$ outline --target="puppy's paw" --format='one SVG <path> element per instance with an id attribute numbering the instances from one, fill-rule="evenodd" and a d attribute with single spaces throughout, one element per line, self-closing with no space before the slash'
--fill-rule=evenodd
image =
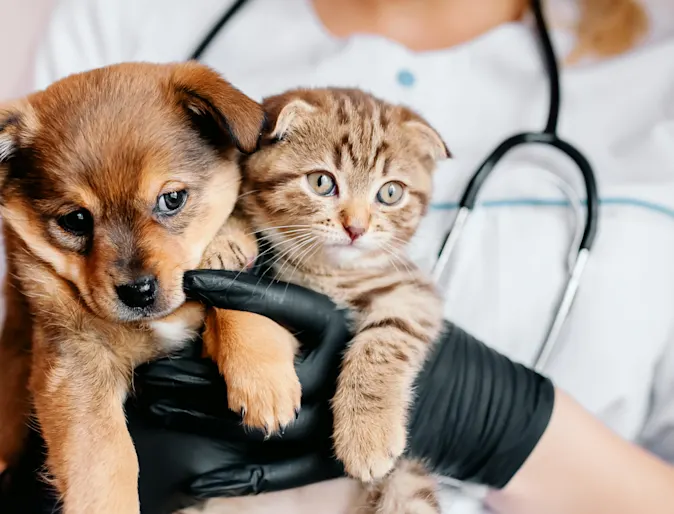
<path id="1" fill-rule="evenodd" d="M 283 428 L 295 419 L 301 403 L 301 386 L 294 367 L 294 359 L 297 349 L 297 342 L 291 333 L 268 318 L 248 312 L 211 309 L 207 314 L 203 338 L 206 354 L 215 360 L 226 382 L 229 409 L 242 414 L 244 425 L 265 431 L 268 436 Z"/>
<path id="2" fill-rule="evenodd" d="M 406 444 L 406 418 L 402 400 L 397 406 L 381 398 L 375 398 L 356 389 L 342 387 L 337 390 L 333 403 L 334 421 L 334 439 L 336 456 L 343 463 L 348 474 L 364 482 L 370 482 L 383 477 L 391 471 L 404 451 Z"/>
<path id="3" fill-rule="evenodd" d="M 268 436 L 278 431 L 282 432 L 285 427 L 295 420 L 299 412 L 301 400 L 301 387 L 292 362 L 279 362 L 257 363 L 254 370 L 250 368 L 245 372 L 240 371 L 234 372 L 230 369 L 226 375 L 227 379 L 228 404 L 231 410 L 242 415 L 244 425 L 261 430 Z M 233 368 L 237 364 L 230 363 Z"/>
<path id="4" fill-rule="evenodd" d="M 200 267 L 204 269 L 223 269 L 237 271 L 249 269 L 254 263 L 257 256 L 258 248 L 255 240 L 250 238 L 238 238 L 223 236 L 218 236 L 209 245 L 203 255 Z"/>

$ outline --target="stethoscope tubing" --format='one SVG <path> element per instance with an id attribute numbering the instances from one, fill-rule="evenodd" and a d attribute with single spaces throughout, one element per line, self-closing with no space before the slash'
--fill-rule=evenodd
<path id="1" fill-rule="evenodd" d="M 453 253 L 475 207 L 479 193 L 495 167 L 509 151 L 525 144 L 539 144 L 553 147 L 561 151 L 573 161 L 582 175 L 586 196 L 586 213 L 584 229 L 577 251 L 576 258 L 569 274 L 552 321 L 542 344 L 539 348 L 531 365 L 539 371 L 546 367 L 549 361 L 574 301 L 598 230 L 598 190 L 595 175 L 591 165 L 585 156 L 575 146 L 557 136 L 557 127 L 560 105 L 560 92 L 559 69 L 540 1 L 532 0 L 532 4 L 538 36 L 543 54 L 543 59 L 549 80 L 550 102 L 548 117 L 544 130 L 540 132 L 526 132 L 511 136 L 496 147 L 486 158 L 472 176 L 460 200 L 457 215 L 441 247 L 436 263 L 432 270 L 432 277 L 436 284 L 442 284 Z"/>
<path id="2" fill-rule="evenodd" d="M 444 241 L 432 272 L 433 278 L 436 284 L 441 284 L 451 256 L 476 205 L 479 192 L 499 161 L 511 150 L 522 145 L 531 143 L 551 146 L 563 152 L 575 163 L 582 175 L 586 193 L 586 212 L 585 225 L 574 263 L 569 275 L 553 319 L 543 344 L 539 348 L 533 366 L 537 369 L 542 369 L 547 363 L 574 301 L 580 282 L 581 277 L 593 246 L 598 227 L 598 191 L 594 173 L 590 164 L 581 152 L 572 145 L 557 136 L 557 128 L 560 106 L 560 91 L 559 70 L 540 0 L 531 0 L 540 47 L 543 53 L 543 61 L 549 80 L 550 104 L 545 129 L 541 132 L 526 132 L 512 136 L 501 143 L 483 162 L 471 178 L 460 200 L 457 215 Z M 190 60 L 199 60 L 224 27 L 250 0 L 236 0 L 220 17 L 190 56 Z"/>

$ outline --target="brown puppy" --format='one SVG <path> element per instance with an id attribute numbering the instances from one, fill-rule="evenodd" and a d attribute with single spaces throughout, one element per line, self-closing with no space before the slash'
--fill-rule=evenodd
<path id="1" fill-rule="evenodd" d="M 223 235 L 237 228 L 226 225 L 238 195 L 240 176 L 236 161 L 237 151 L 250 152 L 256 148 L 264 117 L 261 107 L 207 68 L 197 64 L 156 65 L 139 63 L 118 65 L 71 76 L 22 100 L 0 109 L 0 202 L 8 264 L 6 291 L 8 313 L 0 343 L 0 466 L 17 458 L 32 413 L 41 428 L 48 447 L 47 472 L 62 495 L 65 514 L 133 514 L 139 512 L 137 486 L 138 464 L 122 410 L 134 366 L 175 349 L 201 329 L 203 310 L 198 304 L 186 303 L 181 283 L 184 271 L 201 265 L 235 267 L 243 265 L 227 246 L 220 252 Z"/>

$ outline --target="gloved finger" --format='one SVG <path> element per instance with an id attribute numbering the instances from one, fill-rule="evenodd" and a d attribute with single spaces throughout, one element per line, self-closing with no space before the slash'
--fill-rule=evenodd
<path id="1" fill-rule="evenodd" d="M 199 418 L 203 424 L 218 426 L 218 418 L 226 418 L 223 422 L 229 425 L 241 421 L 237 412 L 236 417 L 228 408 L 226 385 L 215 363 L 209 358 L 176 358 L 168 357 L 138 367 L 134 377 L 134 390 L 137 401 L 152 417 L 170 419 L 180 416 Z M 306 409 L 308 405 L 327 402 L 333 396 L 343 348 L 350 335 L 342 323 L 332 323 L 326 330 L 327 334 L 323 342 L 312 351 L 301 355 L 296 361 L 296 371 L 302 387 L 302 410 Z M 300 411 L 300 422 L 305 415 Z"/>
<path id="2" fill-rule="evenodd" d="M 303 348 L 303 352 L 297 359 L 295 367 L 302 389 L 303 402 L 317 402 L 326 401 L 333 396 L 344 350 L 351 336 L 345 317 L 333 316 L 330 321 L 324 328 L 323 336 L 319 344 L 307 350 Z"/>
<path id="3" fill-rule="evenodd" d="M 194 357 L 167 357 L 139 366 L 134 377 L 134 386 L 135 396 L 138 400 L 152 416 L 168 415 L 173 412 L 163 410 L 167 405 L 154 405 L 166 399 L 173 405 L 179 405 L 199 416 L 216 417 L 227 416 L 227 422 L 231 421 L 231 414 L 227 406 L 227 396 L 226 385 L 215 363 L 210 358 Z M 296 371 L 302 387 L 302 396 L 303 410 L 308 404 L 325 403 L 333 396 L 342 352 L 350 336 L 345 320 L 335 316 L 325 330 L 323 341 L 310 351 L 305 351 L 296 359 Z"/>
<path id="4" fill-rule="evenodd" d="M 317 292 L 296 285 L 271 280 L 248 274 L 224 270 L 193 270 L 185 273 L 182 285 L 189 300 L 202 302 L 209 306 L 225 309 L 247 311 L 265 316 L 292 330 L 306 332 L 309 339 L 319 340 L 325 326 L 328 325 L 337 307 L 328 297 Z"/>
<path id="5" fill-rule="evenodd" d="M 134 385 L 137 392 L 143 387 L 164 387 L 169 389 L 198 389 L 216 386 L 224 387 L 224 381 L 214 361 L 208 358 L 179 358 L 170 357 L 156 360 L 138 367 L 135 373 Z"/>
<path id="6" fill-rule="evenodd" d="M 289 489 L 344 476 L 344 470 L 342 464 L 331 456 L 329 451 L 312 453 L 265 464 L 253 464 L 233 467 L 229 466 L 204 474 L 190 483 L 185 492 L 190 497 L 201 499 L 217 497 L 235 497 Z"/>
<path id="7" fill-rule="evenodd" d="M 282 429 L 269 436 L 263 431 L 244 426 L 239 413 L 235 413 L 227 408 L 226 403 L 222 403 L 212 406 L 215 402 L 212 398 L 201 402 L 194 400 L 194 395 L 186 396 L 178 398 L 172 397 L 155 398 L 148 403 L 136 403 L 136 408 L 141 412 L 144 419 L 153 426 L 169 430 L 195 434 L 220 440 L 254 442 L 261 442 L 266 440 L 281 441 L 285 444 L 305 440 L 309 437 L 318 442 L 329 440 L 332 432 L 332 416 L 328 402 L 317 404 L 304 404 L 298 414 L 298 418 Z"/>

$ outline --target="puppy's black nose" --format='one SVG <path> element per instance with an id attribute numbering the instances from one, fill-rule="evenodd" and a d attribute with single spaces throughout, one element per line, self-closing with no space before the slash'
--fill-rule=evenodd
<path id="1" fill-rule="evenodd" d="M 116 291 L 119 298 L 126 306 L 133 308 L 144 308 L 149 306 L 155 301 L 157 290 L 157 279 L 152 276 L 146 276 L 138 279 L 133 282 L 116 286 Z"/>

